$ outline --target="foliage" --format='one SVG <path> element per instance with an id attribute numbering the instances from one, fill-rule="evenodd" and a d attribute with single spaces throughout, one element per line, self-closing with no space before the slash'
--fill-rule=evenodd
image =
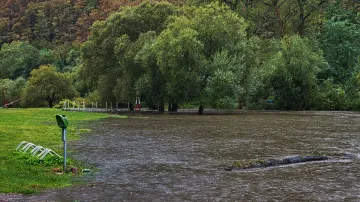
<path id="1" fill-rule="evenodd" d="M 0 53 L 0 78 L 6 78 L 15 79 L 20 76 L 24 77 L 28 77 L 32 69 L 38 67 L 39 63 L 39 51 L 28 43 L 19 41 L 14 41 L 8 44 L 4 44 L 1 48 Z"/>
<path id="2" fill-rule="evenodd" d="M 354 71 L 354 68 L 357 62 L 360 55 L 360 22 L 355 22 L 350 19 L 347 19 L 341 16 L 333 16 L 325 24 L 323 32 L 321 36 L 321 47 L 324 51 L 324 55 L 329 64 L 329 68 L 325 75 L 328 79 L 330 77 L 334 79 L 335 82 L 345 83 L 351 76 Z"/>
<path id="3" fill-rule="evenodd" d="M 181 18 L 177 19 L 174 23 L 170 25 L 168 29 L 163 31 L 158 38 L 153 46 L 156 57 L 157 64 L 162 75 L 165 75 L 166 83 L 166 96 L 168 100 L 173 101 L 173 100 L 178 102 L 182 100 L 185 101 L 191 99 L 199 88 L 199 82 L 200 72 L 204 66 L 204 60 L 202 52 L 203 48 L 203 44 L 197 38 L 198 33 L 193 29 L 186 27 L 190 23 L 189 19 Z"/>
<path id="4" fill-rule="evenodd" d="M 135 84 L 136 92 L 141 96 L 141 100 L 145 101 L 147 105 L 151 108 L 161 110 L 162 112 L 165 99 L 165 86 L 166 88 L 165 76 L 161 73 L 159 68 L 157 64 L 155 52 L 154 54 L 152 47 L 156 39 L 155 37 L 151 39 L 144 43 L 141 49 L 135 57 L 135 63 L 140 64 L 143 69 L 143 73 L 138 79 Z"/>
<path id="5" fill-rule="evenodd" d="M 106 19 L 110 14 L 118 10 L 120 6 L 138 4 L 139 1 L 105 0 L 75 0 L 71 1 L 63 0 L 50 0 L 46 1 L 36 0 L 28 1 L 10 0 L 0 2 L 0 31 L 0 48 L 3 43 L 8 43 L 12 41 L 19 40 L 27 41 L 39 48 L 50 48 L 62 44 L 71 43 L 75 41 L 85 41 L 88 35 L 88 28 L 96 21 Z"/>
<path id="6" fill-rule="evenodd" d="M 297 36 L 285 37 L 281 42 L 281 50 L 276 53 L 271 59 L 267 65 L 267 68 L 269 72 L 267 77 L 268 85 L 273 91 L 275 98 L 275 102 L 278 108 L 290 110 L 291 109 L 298 110 L 305 109 L 309 109 L 313 106 L 316 93 L 317 93 L 317 74 L 323 69 L 327 67 L 327 64 L 319 51 L 311 47 L 308 40 Z"/>
<path id="7" fill-rule="evenodd" d="M 100 96 L 98 92 L 96 91 L 92 91 L 94 92 L 90 92 L 86 97 L 89 101 L 90 102 L 100 102 Z"/>
<path id="8" fill-rule="evenodd" d="M 116 98 L 119 101 L 124 101 L 135 100 L 136 93 L 135 90 L 136 81 L 141 75 L 142 69 L 141 65 L 137 64 L 134 59 L 142 47 L 142 45 L 164 29 L 168 16 L 174 14 L 176 10 L 173 5 L 166 3 L 152 3 L 146 2 L 136 7 L 127 7 L 120 12 L 112 15 L 105 21 L 94 23 L 91 29 L 91 34 L 88 41 L 84 43 L 81 49 L 83 64 L 80 73 L 81 78 L 86 80 L 91 90 L 96 89 L 100 95 L 102 101 L 108 100 L 115 101 Z M 149 31 L 153 31 L 150 34 L 144 34 Z"/>
<path id="9" fill-rule="evenodd" d="M 115 54 L 117 55 L 118 64 L 120 64 L 119 72 L 121 72 L 119 77 L 117 79 L 116 85 L 113 91 L 115 95 L 117 100 L 125 101 L 134 100 L 139 94 L 140 89 L 136 89 L 136 83 L 139 78 L 144 72 L 144 66 L 139 65 L 135 59 L 141 50 L 144 45 L 153 41 L 156 36 L 156 32 L 150 31 L 140 35 L 138 39 L 133 43 L 126 34 L 116 40 L 115 50 Z M 144 86 L 137 86 L 139 88 Z"/>
<path id="10" fill-rule="evenodd" d="M 242 107 L 250 108 L 254 108 L 253 104 L 257 102 L 259 98 L 258 94 L 263 87 L 262 78 L 259 60 L 260 43 L 258 37 L 254 37 L 247 40 L 241 41 L 237 46 L 237 50 L 231 54 L 227 51 L 222 51 L 215 54 L 212 61 L 209 65 L 214 72 L 208 79 L 208 84 L 206 87 L 206 93 L 205 95 L 208 103 L 211 107 L 218 108 L 244 108 Z"/>
<path id="11" fill-rule="evenodd" d="M 240 76 L 237 67 L 237 58 L 233 56 L 233 57 L 229 56 L 227 52 L 220 52 L 214 56 L 214 58 L 211 64 L 211 68 L 214 69 L 214 73 L 208 78 L 208 84 L 205 89 L 207 102 L 212 107 L 220 109 L 225 108 L 225 109 L 230 108 L 235 108 L 237 105 L 237 98 L 239 97 L 241 89 L 239 85 L 237 85 L 238 81 L 238 76 Z"/>
<path id="12" fill-rule="evenodd" d="M 24 161 L 26 164 L 33 165 L 42 165 L 48 167 L 52 167 L 59 166 L 63 165 L 64 160 L 54 155 L 47 155 L 44 159 L 40 160 L 40 158 L 36 156 L 32 156 L 31 153 L 27 152 L 20 152 L 16 151 L 14 154 L 15 158 L 18 160 Z M 74 166 L 70 159 L 66 159 L 68 160 L 66 162 L 69 167 Z"/>
<path id="13" fill-rule="evenodd" d="M 196 0 L 163 2 L 108 0 L 66 0 L 30 1 L 8 0 L 0 3 L 0 79 L 15 79 L 20 76 L 27 79 L 31 71 L 41 65 L 54 66 L 58 72 L 68 72 L 72 74 L 66 74 L 82 97 L 96 91 L 94 99 L 99 102 L 129 102 L 130 109 L 136 97 L 140 97 L 142 103 L 153 109 L 164 110 L 165 103 L 169 103 L 169 110 L 176 110 L 178 104 L 190 103 L 199 105 L 199 110 L 205 106 L 220 108 L 236 108 L 259 109 L 264 108 L 291 109 L 358 109 L 359 92 L 356 77 L 358 73 L 356 65 L 359 61 L 360 49 L 359 32 L 360 6 L 359 2 L 348 0 L 276 0 L 254 1 L 224 0 L 220 1 L 206 0 Z M 297 37 L 306 43 L 293 43 L 302 48 L 284 48 L 284 41 L 291 41 Z M 27 97 L 27 106 L 36 106 L 35 99 Z M 316 54 L 304 64 L 300 64 L 301 57 L 310 58 L 311 52 Z M 319 47 L 324 54 L 324 58 L 329 65 L 320 65 L 322 54 Z M 276 101 L 270 105 L 266 100 L 271 97 Z M 292 98 L 296 100 L 293 104 L 287 105 Z M 308 62 L 318 63 L 311 68 Z M 342 103 L 338 99 L 345 99 Z"/>
<path id="14" fill-rule="evenodd" d="M 201 5 L 208 4 L 211 2 L 221 2 L 227 5 L 235 12 L 245 18 L 249 25 L 248 33 L 251 35 L 255 35 L 264 38 L 274 38 L 272 37 L 280 38 L 287 35 L 297 34 L 303 36 L 308 36 L 319 32 L 319 25 L 323 24 L 324 17 L 324 13 L 327 7 L 331 5 L 331 1 L 321 0 L 308 0 L 304 1 L 296 0 L 266 0 L 262 1 L 248 0 L 244 1 L 234 0 L 223 0 L 219 1 L 211 0 L 188 0 L 189 4 L 194 5 Z"/>
<path id="15" fill-rule="evenodd" d="M 4 79 L 0 79 L 0 89 L 1 93 L 4 89 L 6 91 L 5 95 L 5 99 L 9 102 L 15 101 L 21 98 L 21 94 L 26 84 L 26 80 L 22 77 L 18 77 L 16 80 Z M 15 104 L 11 106 L 17 106 L 17 103 L 15 103 Z"/>
<path id="16" fill-rule="evenodd" d="M 28 81 L 24 91 L 23 98 L 23 104 L 26 106 L 37 106 L 41 105 L 45 101 L 47 102 L 49 107 L 51 108 L 54 102 L 58 102 L 60 99 L 67 98 L 71 98 L 76 97 L 77 93 L 70 79 L 68 74 L 56 72 L 54 68 L 49 66 L 42 66 L 38 69 L 36 69 L 31 72 L 31 76 Z"/>
<path id="17" fill-rule="evenodd" d="M 174 17 L 172 23 L 168 25 L 168 28 L 161 33 L 154 44 L 153 49 L 156 56 L 157 64 L 162 75 L 165 75 L 166 87 L 166 96 L 169 102 L 174 101 L 178 102 L 185 101 L 198 100 L 201 106 L 205 104 L 205 89 L 208 84 L 208 78 L 215 73 L 215 69 L 211 68 L 212 57 L 221 50 L 236 51 L 238 43 L 245 39 L 246 33 L 245 34 L 246 24 L 242 18 L 231 12 L 229 8 L 224 5 L 213 3 L 205 6 L 195 7 L 184 7 L 184 14 L 178 17 Z"/>
<path id="18" fill-rule="evenodd" d="M 335 85 L 333 80 L 332 79 L 328 79 L 323 82 L 321 87 L 320 88 L 320 92 L 318 95 L 318 102 L 316 107 L 317 109 L 328 110 L 345 110 L 346 108 L 346 102 L 343 101 L 346 100 L 346 94 L 344 90 L 341 86 L 337 85 Z"/>

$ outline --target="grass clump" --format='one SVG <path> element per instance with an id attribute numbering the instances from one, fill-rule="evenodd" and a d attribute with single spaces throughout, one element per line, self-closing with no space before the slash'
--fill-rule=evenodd
<path id="1" fill-rule="evenodd" d="M 129 118 L 127 116 L 123 115 L 109 115 L 109 118 L 120 118 L 118 119 Z"/>
<path id="2" fill-rule="evenodd" d="M 23 161 L 27 164 L 32 165 L 41 165 L 49 167 L 53 167 L 58 166 L 56 167 L 62 166 L 64 162 L 63 159 L 64 158 L 59 158 L 58 156 L 52 155 L 46 155 L 44 159 L 40 159 L 39 157 L 35 155 L 35 156 L 32 155 L 28 152 L 23 152 L 15 151 L 14 154 L 15 158 L 19 160 Z M 72 160 L 67 158 L 66 164 L 70 167 L 75 166 L 76 166 L 72 161 Z"/>
<path id="3" fill-rule="evenodd" d="M 58 175 L 51 171 L 53 167 L 61 167 L 63 161 L 57 157 L 47 156 L 41 163 L 38 158 L 34 157 L 27 153 L 14 152 L 18 144 L 22 141 L 30 142 L 53 150 L 59 154 L 62 154 L 62 143 L 61 130 L 57 125 L 55 115 L 60 114 L 66 115 L 69 121 L 69 126 L 67 130 L 67 140 L 69 141 L 78 139 L 81 133 L 91 131 L 83 126 L 86 121 L 97 120 L 103 118 L 108 118 L 109 114 L 82 112 L 69 112 L 56 109 L 0 109 L 0 146 L 1 150 L 0 157 L 0 193 L 21 193 L 25 194 L 34 193 L 46 188 L 54 188 L 65 187 L 71 185 L 72 174 L 66 174 Z M 69 163 L 71 166 L 71 159 Z"/>
<path id="4" fill-rule="evenodd" d="M 300 156 L 288 157 L 281 159 L 255 159 L 247 161 L 237 161 L 233 162 L 233 164 L 225 168 L 225 170 L 241 169 L 245 169 L 260 168 L 277 166 L 282 165 L 300 163 L 305 162 L 318 161 L 329 160 L 330 158 L 331 157 L 320 155 L 308 155 L 306 156 Z"/>

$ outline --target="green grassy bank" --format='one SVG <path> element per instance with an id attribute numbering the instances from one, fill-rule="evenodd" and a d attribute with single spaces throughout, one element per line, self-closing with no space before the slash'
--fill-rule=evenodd
<path id="1" fill-rule="evenodd" d="M 41 164 L 30 164 L 22 159 L 18 159 L 19 155 L 14 151 L 18 144 L 22 141 L 32 142 L 36 145 L 40 145 L 44 147 L 52 149 L 60 155 L 62 154 L 62 147 L 61 130 L 56 123 L 55 114 L 61 114 L 66 115 L 69 121 L 69 127 L 67 131 L 67 139 L 71 141 L 79 138 L 79 133 L 89 131 L 84 123 L 93 120 L 110 117 L 108 114 L 80 112 L 68 112 L 55 109 L 38 109 L 0 109 L 0 193 L 33 193 L 46 188 L 52 188 L 63 187 L 71 185 L 71 180 L 74 176 L 71 174 L 56 174 L 51 171 L 54 166 L 45 166 Z"/>

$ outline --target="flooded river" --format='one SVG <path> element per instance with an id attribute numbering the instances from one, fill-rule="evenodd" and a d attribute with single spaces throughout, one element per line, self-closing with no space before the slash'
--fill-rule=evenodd
<path id="1" fill-rule="evenodd" d="M 76 151 L 72 156 L 100 169 L 95 174 L 88 176 L 86 185 L 55 190 L 49 190 L 39 195 L 26 196 L 25 201 L 192 201 L 360 201 L 360 160 L 336 160 L 297 164 L 268 168 L 263 168 L 241 171 L 224 171 L 225 166 L 237 160 L 249 160 L 259 158 L 277 158 L 318 153 L 346 153 L 360 156 L 360 113 L 346 112 L 245 112 L 234 115 L 162 115 L 146 114 L 130 115 L 128 119 L 108 119 L 98 122 L 98 127 L 94 127 L 92 132 L 84 136 L 82 140 L 70 143 L 69 148 Z"/>

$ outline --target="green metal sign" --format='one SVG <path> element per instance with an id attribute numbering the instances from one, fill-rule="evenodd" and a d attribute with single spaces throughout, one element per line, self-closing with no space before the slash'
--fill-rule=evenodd
<path id="1" fill-rule="evenodd" d="M 68 121 L 65 115 L 56 115 L 56 117 L 57 123 L 59 127 L 64 129 L 68 127 Z"/>

